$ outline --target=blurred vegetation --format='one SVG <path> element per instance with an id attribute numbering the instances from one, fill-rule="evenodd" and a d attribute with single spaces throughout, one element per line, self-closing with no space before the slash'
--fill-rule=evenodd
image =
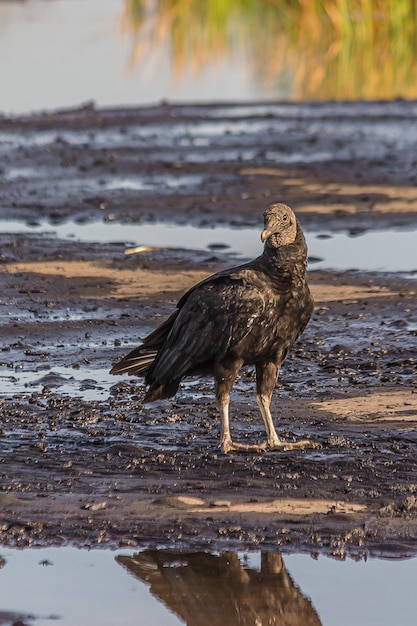
<path id="1" fill-rule="evenodd" d="M 125 0 L 122 24 L 123 31 L 133 36 L 132 64 L 144 61 L 152 50 L 169 45 L 173 73 L 177 77 L 190 68 L 197 72 L 209 63 L 221 62 L 222 58 L 243 58 L 254 77 L 267 90 L 273 93 L 277 86 L 285 84 L 288 99 L 390 99 L 398 97 L 417 98 L 417 0 Z"/>

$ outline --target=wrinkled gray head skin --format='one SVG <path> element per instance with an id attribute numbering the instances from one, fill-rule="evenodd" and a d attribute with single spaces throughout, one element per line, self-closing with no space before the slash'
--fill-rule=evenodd
<path id="1" fill-rule="evenodd" d="M 277 203 L 269 206 L 264 213 L 264 229 L 261 234 L 261 241 L 268 246 L 275 248 L 292 244 L 295 242 L 297 231 L 297 221 L 294 212 L 286 205 L 281 203 Z"/>

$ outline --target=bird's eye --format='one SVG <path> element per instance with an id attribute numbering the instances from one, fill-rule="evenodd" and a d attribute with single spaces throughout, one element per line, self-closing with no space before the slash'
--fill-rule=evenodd
<path id="1" fill-rule="evenodd" d="M 288 214 L 284 214 L 282 218 L 284 220 L 282 221 L 287 221 L 288 219 Z"/>

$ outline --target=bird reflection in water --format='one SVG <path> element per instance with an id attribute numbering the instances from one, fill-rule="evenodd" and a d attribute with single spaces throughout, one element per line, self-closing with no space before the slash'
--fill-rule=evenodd
<path id="1" fill-rule="evenodd" d="M 259 626 L 269 625 L 290 626 L 321 626 L 321 622 L 309 599 L 304 596 L 287 571 L 282 556 L 275 553 L 262 553 L 260 570 L 243 565 L 237 554 L 232 552 L 223 552 L 219 554 L 196 552 L 153 550 L 146 550 L 130 557 L 121 555 L 116 557 L 117 562 L 123 566 L 138 579 L 150 585 L 150 592 L 189 626 L 222 626 L 226 625 Z"/>

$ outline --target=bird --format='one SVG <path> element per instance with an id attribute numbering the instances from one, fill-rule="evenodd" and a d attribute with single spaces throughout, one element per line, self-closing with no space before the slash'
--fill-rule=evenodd
<path id="1" fill-rule="evenodd" d="M 214 378 L 215 392 L 220 414 L 220 447 L 223 453 L 246 451 L 306 449 L 316 445 L 309 440 L 290 442 L 278 437 L 270 411 L 271 399 L 281 366 L 292 346 L 304 330 L 313 312 L 314 302 L 306 280 L 307 262 L 307 245 L 301 226 L 293 210 L 284 203 L 273 203 L 263 212 L 264 226 L 260 238 L 264 245 L 262 254 L 249 262 L 216 273 L 193 286 L 180 298 L 173 313 L 144 339 L 142 343 L 113 365 L 109 373 L 135 375 L 144 378 L 146 388 L 143 404 L 175 396 L 182 378 L 190 376 L 209 376 Z M 254 366 L 256 375 L 256 400 L 265 426 L 267 441 L 260 444 L 246 444 L 234 442 L 231 436 L 229 415 L 230 393 L 240 370 L 245 366 Z"/>

